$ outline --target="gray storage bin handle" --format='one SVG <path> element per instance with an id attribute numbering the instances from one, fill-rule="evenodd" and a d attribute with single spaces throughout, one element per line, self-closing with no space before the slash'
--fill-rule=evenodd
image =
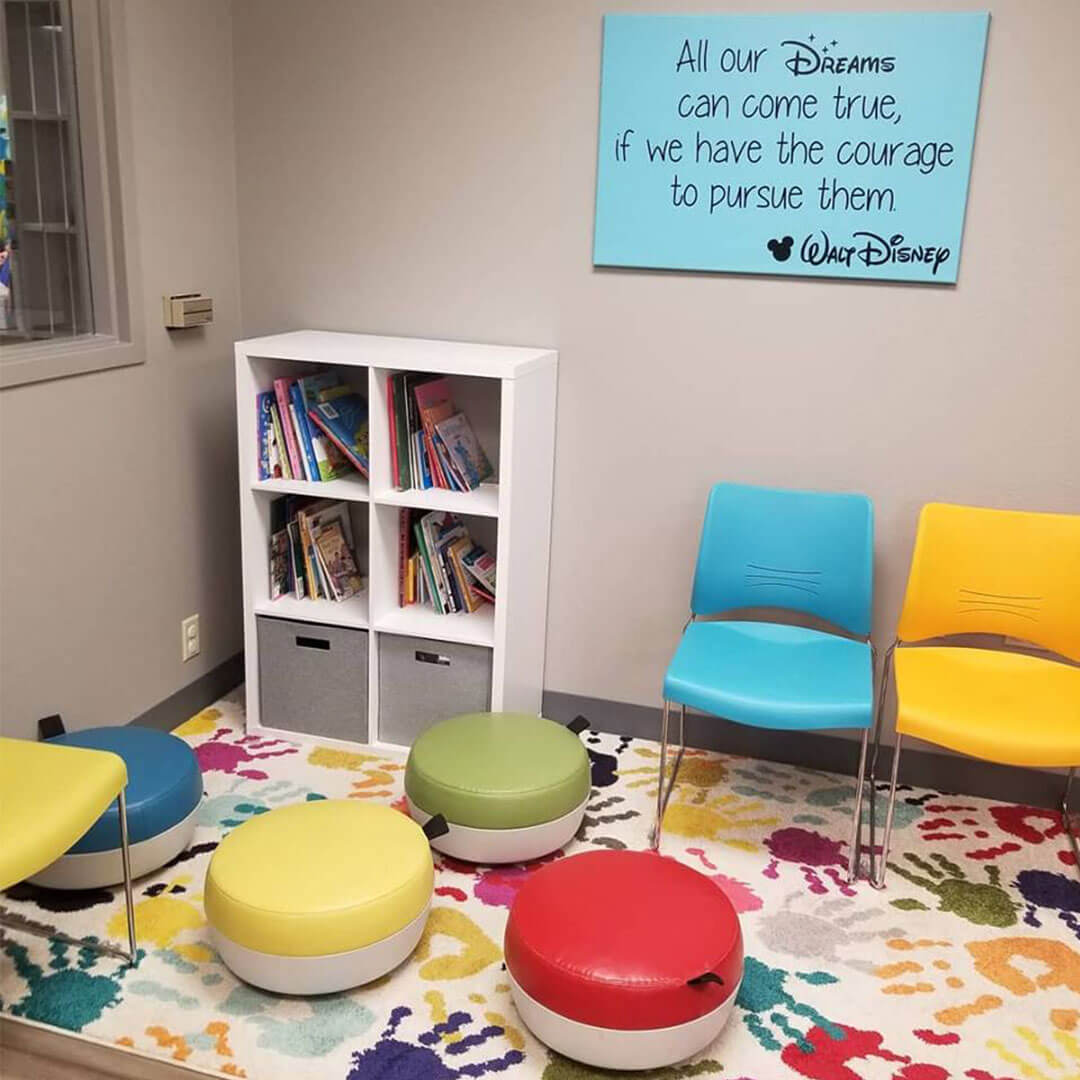
<path id="1" fill-rule="evenodd" d="M 331 650 L 331 642 L 327 639 L 300 635 L 296 635 L 295 642 L 298 647 L 326 651 Z"/>
<path id="2" fill-rule="evenodd" d="M 427 651 L 415 650 L 415 660 L 422 663 L 431 664 L 442 666 L 450 666 L 451 661 L 449 656 Z"/>

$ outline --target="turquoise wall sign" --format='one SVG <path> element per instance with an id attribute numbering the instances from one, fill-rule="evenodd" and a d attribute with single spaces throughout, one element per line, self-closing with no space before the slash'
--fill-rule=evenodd
<path id="1" fill-rule="evenodd" d="M 594 252 L 595 265 L 825 276 L 950 283 L 957 277 L 989 15 L 985 13 L 793 14 L 724 16 L 606 15 L 604 29 Z"/>

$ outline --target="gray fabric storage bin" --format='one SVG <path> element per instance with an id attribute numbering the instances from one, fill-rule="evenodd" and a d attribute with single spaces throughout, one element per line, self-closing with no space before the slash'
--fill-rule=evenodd
<path id="1" fill-rule="evenodd" d="M 323 736 L 355 742 L 367 742 L 368 736 L 368 631 L 338 627 L 267 616 L 257 616 L 261 726 L 317 736 Z"/>
<path id="2" fill-rule="evenodd" d="M 438 721 L 463 713 L 489 711 L 491 698 L 492 652 L 491 648 L 412 637 L 380 634 L 378 639 L 379 659 L 379 707 L 378 736 L 381 741 L 401 745 L 409 745 L 424 731 Z"/>

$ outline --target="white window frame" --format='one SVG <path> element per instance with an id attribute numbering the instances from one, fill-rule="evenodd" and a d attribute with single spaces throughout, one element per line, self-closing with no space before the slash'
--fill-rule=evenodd
<path id="1" fill-rule="evenodd" d="M 142 363 L 145 359 L 136 241 L 132 146 L 122 0 L 71 0 L 84 192 L 86 237 L 90 258 L 91 299 L 94 333 L 0 347 L 0 389 Z"/>

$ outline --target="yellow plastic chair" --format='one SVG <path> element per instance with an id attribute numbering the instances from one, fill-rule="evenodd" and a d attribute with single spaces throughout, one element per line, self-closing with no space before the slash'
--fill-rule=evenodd
<path id="1" fill-rule="evenodd" d="M 910 736 L 992 762 L 1028 767 L 1069 767 L 1062 805 L 1063 825 L 1080 865 L 1080 846 L 1071 822 L 1070 791 L 1080 757 L 1080 593 L 1080 516 L 999 510 L 930 503 L 922 511 L 896 640 L 886 656 L 877 710 L 882 714 L 891 669 L 896 673 L 896 736 L 880 867 L 876 885 L 882 888 L 894 814 L 902 739 Z M 1019 639 L 1056 656 L 1052 659 L 989 647 L 969 647 L 938 640 L 973 634 Z"/>
<path id="2" fill-rule="evenodd" d="M 0 907 L 0 924 L 118 956 L 134 965 L 137 959 L 125 789 L 128 774 L 122 757 L 110 752 L 0 737 L 0 891 L 43 870 L 61 856 L 93 826 L 115 798 L 119 801 L 120 842 L 124 876 L 129 952 L 105 943 L 67 937 L 46 926 L 21 917 Z"/>

